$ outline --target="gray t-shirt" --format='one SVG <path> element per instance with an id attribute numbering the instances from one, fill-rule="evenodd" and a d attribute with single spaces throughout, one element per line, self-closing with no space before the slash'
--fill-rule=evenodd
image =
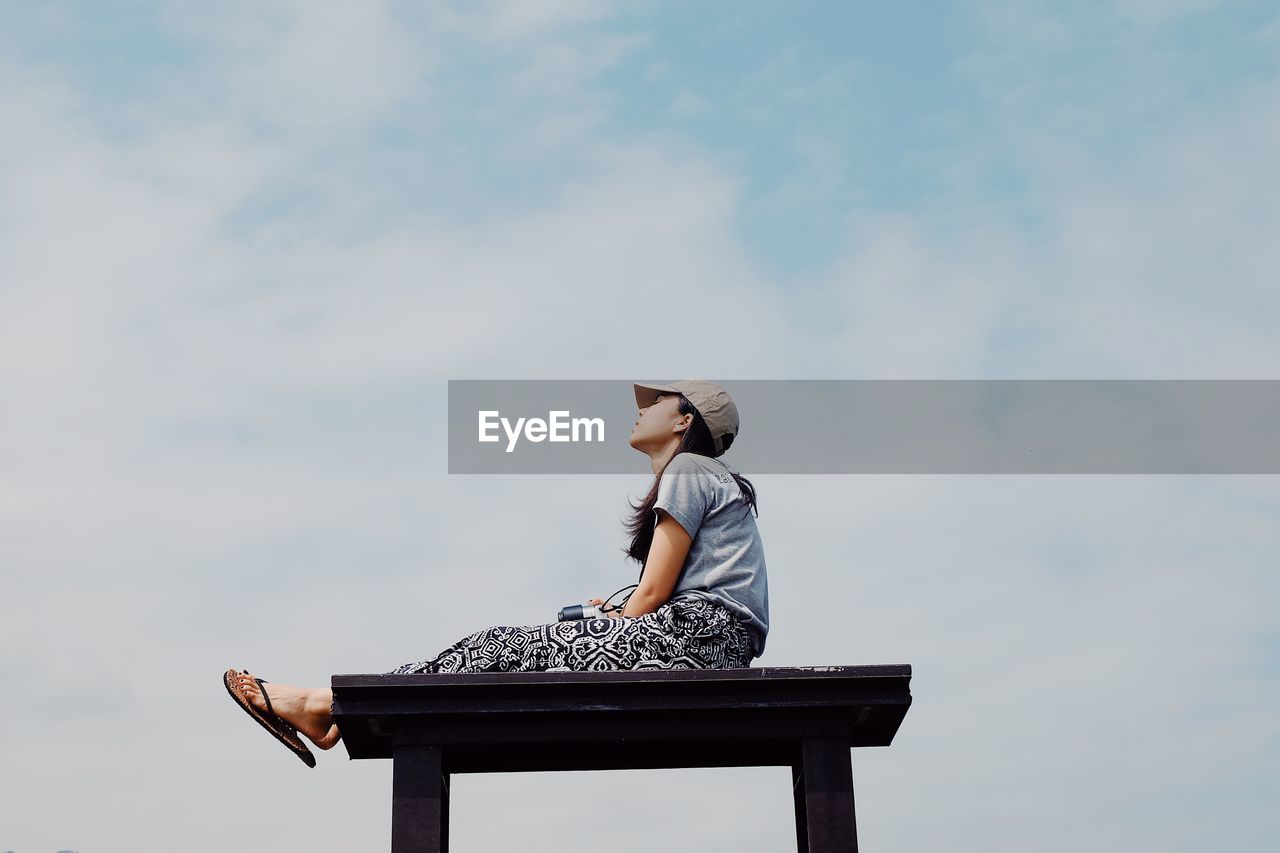
<path id="1" fill-rule="evenodd" d="M 751 507 L 729 471 L 736 471 L 718 459 L 687 452 L 675 455 L 662 474 L 655 506 L 655 525 L 660 518 L 657 508 L 665 510 L 689 533 L 693 541 L 672 596 L 685 592 L 693 592 L 718 599 L 743 618 L 754 645 L 757 658 L 763 652 L 768 631 L 768 589 L 763 545 Z"/>

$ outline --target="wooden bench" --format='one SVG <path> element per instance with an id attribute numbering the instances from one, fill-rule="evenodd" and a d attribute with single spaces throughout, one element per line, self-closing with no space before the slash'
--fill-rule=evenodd
<path id="1" fill-rule="evenodd" d="M 396 675 L 333 675 L 334 716 L 351 759 L 393 759 L 392 853 L 435 853 L 448 850 L 449 776 L 457 773 L 790 765 L 799 852 L 857 851 L 850 747 L 889 746 L 910 705 L 910 664 L 823 667 Z"/>

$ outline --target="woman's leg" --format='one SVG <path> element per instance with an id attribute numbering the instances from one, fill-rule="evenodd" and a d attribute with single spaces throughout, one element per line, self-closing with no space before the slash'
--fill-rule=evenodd
<path id="1" fill-rule="evenodd" d="M 652 613 L 636 618 L 578 620 L 526 626 L 492 626 L 470 634 L 428 660 L 404 664 L 387 674 L 537 671 L 583 671 L 690 668 L 718 668 L 748 666 L 751 650 L 745 630 L 731 613 L 718 604 L 696 596 L 671 600 Z"/>
<path id="2" fill-rule="evenodd" d="M 262 694 L 264 688 L 271 703 L 270 710 L 295 728 L 321 749 L 330 749 L 339 741 L 340 734 L 331 714 L 333 696 L 330 688 L 305 688 L 271 682 L 260 685 L 251 674 L 239 673 L 237 685 L 252 704 L 264 711 L 269 710 Z"/>
<path id="3" fill-rule="evenodd" d="M 432 659 L 402 665 L 389 674 L 432 672 L 575 671 L 696 668 L 746 668 L 754 655 L 746 629 L 728 609 L 703 597 L 691 596 L 670 601 L 654 612 L 637 618 L 580 620 L 528 626 L 493 626 L 464 637 Z M 271 682 L 260 686 L 250 674 L 240 673 L 237 686 L 257 708 L 268 710 L 261 691 L 266 689 L 273 711 L 321 749 L 331 749 L 341 738 L 332 716 L 333 693 L 330 688 L 305 688 Z"/>
<path id="4" fill-rule="evenodd" d="M 459 640 L 431 659 L 405 664 L 393 670 L 393 674 L 434 673 L 455 673 L 630 669 L 640 658 L 660 655 L 659 650 L 647 647 L 643 642 L 647 637 L 641 618 L 574 620 L 536 625 L 487 627 Z"/>

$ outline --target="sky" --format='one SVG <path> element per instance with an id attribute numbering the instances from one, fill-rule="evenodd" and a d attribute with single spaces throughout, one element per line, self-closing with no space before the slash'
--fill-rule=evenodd
<path id="1" fill-rule="evenodd" d="M 447 379 L 617 379 L 623 396 L 633 381 L 768 379 L 1275 379 L 1280 361 L 1280 16 L 1269 2 L 977 0 L 951 3 L 268 2 L 0 2 L 0 677 L 0 851 L 309 850 L 324 853 L 389 847 L 390 762 L 348 761 L 341 745 L 308 771 L 229 702 L 219 678 L 232 665 L 274 681 L 323 687 L 333 673 L 381 672 L 432 655 L 484 625 L 553 622 L 558 609 L 635 582 L 620 522 L 652 477 L 639 454 L 634 476 L 449 476 L 444 447 Z M 756 487 L 769 574 L 771 630 L 759 667 L 911 663 L 913 704 L 891 747 L 853 751 L 859 839 L 869 851 L 1270 850 L 1280 792 L 1279 484 L 1275 476 L 751 476 Z M 794 848 L 788 768 L 455 776 L 450 831 L 454 851 L 552 849 L 566 833 L 619 851 Z"/>

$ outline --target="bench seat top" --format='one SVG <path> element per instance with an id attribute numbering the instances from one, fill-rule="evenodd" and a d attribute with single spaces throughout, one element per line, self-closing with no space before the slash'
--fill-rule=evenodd
<path id="1" fill-rule="evenodd" d="M 911 667 L 907 664 L 602 671 L 556 671 L 448 674 L 345 674 L 332 676 L 333 712 L 350 759 L 391 758 L 399 747 L 440 746 L 447 773 L 717 766 L 796 765 L 805 738 L 834 738 L 851 746 L 889 746 L 909 707 Z"/>

